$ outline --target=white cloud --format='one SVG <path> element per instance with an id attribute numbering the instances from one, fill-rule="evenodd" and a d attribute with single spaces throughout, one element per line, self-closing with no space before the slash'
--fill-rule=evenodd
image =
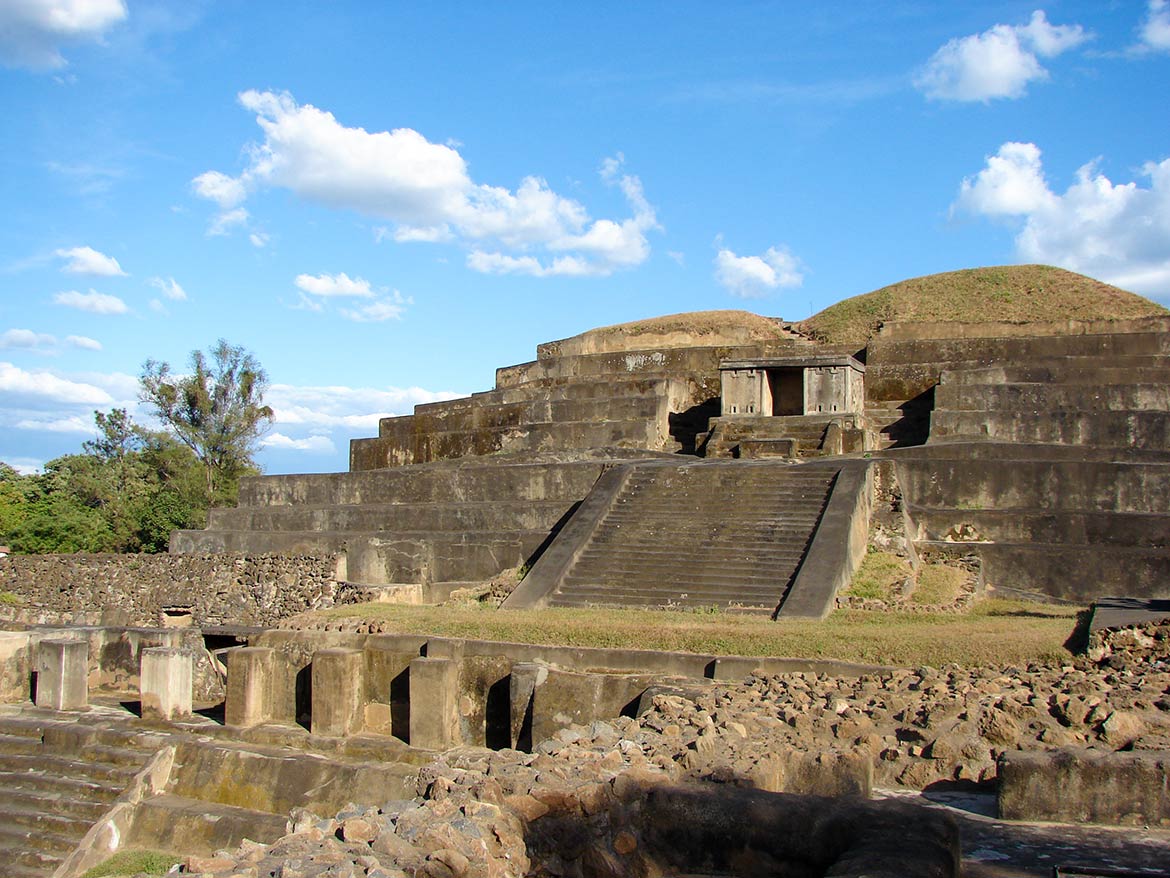
<path id="1" fill-rule="evenodd" d="M 62 43 L 77 41 L 100 41 L 105 32 L 128 16 L 124 0 L 9 0 L 0 4 L 0 60 L 9 65 L 38 70 L 60 69 L 68 64 L 58 50 Z"/>
<path id="2" fill-rule="evenodd" d="M 39 352 L 43 352 L 56 346 L 57 340 L 53 335 L 35 332 L 31 330 L 14 328 L 7 330 L 0 335 L 0 349 L 19 349 Z"/>
<path id="3" fill-rule="evenodd" d="M 376 431 L 380 418 L 411 413 L 417 404 L 457 398 L 463 394 L 446 391 L 434 392 L 417 387 L 405 388 L 355 388 L 343 386 L 300 386 L 274 383 L 269 389 L 265 401 L 274 409 L 274 422 L 279 425 L 321 430 L 338 428 L 365 433 Z"/>
<path id="4" fill-rule="evenodd" d="M 294 283 L 300 289 L 309 294 L 324 297 L 354 297 L 369 298 L 374 295 L 370 282 L 360 277 L 351 279 L 346 273 L 342 272 L 335 275 L 323 274 L 316 276 L 301 274 L 296 277 Z"/>
<path id="5" fill-rule="evenodd" d="M 0 362 L 0 393 L 43 400 L 56 403 L 73 403 L 102 406 L 112 403 L 114 399 L 108 392 L 90 383 L 79 382 L 60 377 L 44 370 L 27 371 L 7 362 Z"/>
<path id="6" fill-rule="evenodd" d="M 110 315 L 127 313 L 129 309 L 123 300 L 113 295 L 99 293 L 91 289 L 87 294 L 76 291 L 67 291 L 58 293 L 53 296 L 53 303 L 96 314 Z"/>
<path id="7" fill-rule="evenodd" d="M 67 261 L 61 270 L 66 273 L 102 276 L 127 276 L 116 259 L 101 253 L 88 246 L 71 248 L 55 250 L 55 255 Z"/>
<path id="8" fill-rule="evenodd" d="M 193 180 L 194 192 L 219 204 L 222 211 L 239 210 L 247 193 L 261 188 L 282 187 L 308 200 L 392 220 L 394 229 L 374 231 L 379 241 L 388 235 L 400 242 L 457 240 L 480 252 L 488 241 L 511 252 L 487 253 L 488 259 L 468 259 L 471 268 L 496 272 L 518 271 L 539 276 L 556 274 L 603 275 L 642 263 L 650 252 L 645 233 L 660 226 L 636 176 L 620 175 L 621 156 L 603 162 L 602 179 L 622 189 L 633 215 L 625 220 L 591 219 L 583 204 L 555 193 L 541 177 L 526 176 L 515 190 L 474 182 L 460 153 L 453 146 L 429 142 L 421 133 L 407 128 L 376 132 L 342 126 L 332 114 L 309 105 L 298 105 L 288 93 L 248 91 L 239 94 L 240 104 L 254 113 L 266 139 L 249 150 L 249 164 L 237 178 L 211 170 Z M 212 227 L 223 228 L 223 212 Z"/>
<path id="9" fill-rule="evenodd" d="M 265 436 L 260 443 L 265 447 L 287 450 L 301 451 L 305 452 L 330 454 L 336 452 L 336 446 L 328 436 L 316 435 L 298 439 L 290 437 L 282 433 L 277 432 Z"/>
<path id="10" fill-rule="evenodd" d="M 188 297 L 186 292 L 178 282 L 173 278 L 152 277 L 148 280 L 148 284 L 162 292 L 165 297 L 173 301 L 186 301 Z"/>
<path id="11" fill-rule="evenodd" d="M 24 418 L 16 422 L 14 426 L 18 429 L 56 433 L 92 435 L 96 435 L 97 431 L 92 415 L 88 419 L 79 415 L 57 418 Z"/>
<path id="12" fill-rule="evenodd" d="M 261 232 L 252 232 L 249 236 L 250 243 L 257 248 L 263 248 L 269 243 L 270 237 L 267 233 Z"/>
<path id="13" fill-rule="evenodd" d="M 247 198 L 247 190 L 242 181 L 217 171 L 207 171 L 193 179 L 191 184 L 194 192 L 200 197 L 214 201 L 225 211 L 237 206 Z"/>
<path id="14" fill-rule="evenodd" d="M 66 339 L 66 343 L 73 347 L 85 350 L 100 351 L 103 349 L 100 342 L 90 337 L 74 335 L 69 335 Z"/>
<path id="15" fill-rule="evenodd" d="M 1141 174 L 1150 181 L 1147 188 L 1136 182 L 1114 184 L 1091 162 L 1078 169 L 1076 180 L 1062 195 L 1052 191 L 1044 178 L 1039 149 L 1033 144 L 1005 143 L 977 175 L 964 179 L 952 210 L 987 216 L 1008 218 L 1022 223 L 1015 238 L 1017 256 L 1021 261 L 1054 264 L 1147 295 L 1170 297 L 1170 159 L 1144 164 Z"/>
<path id="16" fill-rule="evenodd" d="M 721 248 L 715 258 L 715 278 L 718 283 L 734 295 L 747 298 L 766 295 L 768 291 L 781 287 L 799 287 L 803 281 L 800 261 L 784 247 L 771 247 L 760 256 L 739 256 L 729 249 Z"/>
<path id="17" fill-rule="evenodd" d="M 1170 0 L 1149 0 L 1147 16 L 1142 27 L 1140 36 L 1142 48 L 1155 51 L 1170 51 Z"/>
<path id="18" fill-rule="evenodd" d="M 300 292 L 298 302 L 291 306 L 294 310 L 306 310 L 317 312 L 325 310 L 324 300 L 335 299 L 362 299 L 362 304 L 337 308 L 340 315 L 346 319 L 356 322 L 381 322 L 392 319 L 400 319 L 407 306 L 413 304 L 413 299 L 404 296 L 398 291 L 375 287 L 367 280 L 361 277 L 351 278 L 345 271 L 334 275 L 328 274 L 315 275 L 299 274 L 293 282 Z"/>
<path id="19" fill-rule="evenodd" d="M 983 33 L 950 40 L 936 52 L 914 79 L 915 86 L 931 99 L 962 101 L 987 101 L 997 98 L 1018 98 L 1023 96 L 1030 82 L 1045 80 L 1050 76 L 1037 57 L 1053 58 L 1083 43 L 1091 36 L 1079 25 L 1051 25 L 1042 10 L 1036 10 L 1027 25 L 1017 26 L 997 24 Z"/>
<path id="20" fill-rule="evenodd" d="M 223 211 L 216 215 L 210 223 L 206 233 L 209 237 L 224 236 L 230 234 L 231 230 L 237 226 L 245 224 L 249 218 L 249 213 L 244 207 L 239 207 L 229 210 Z"/>
<path id="21" fill-rule="evenodd" d="M 388 236 L 398 243 L 437 243 L 451 241 L 454 237 L 449 226 L 445 224 L 438 226 L 398 226 L 393 232 L 381 226 L 375 232 L 375 239 L 379 243 Z"/>
<path id="22" fill-rule="evenodd" d="M 1010 216 L 1030 213 L 1050 205 L 1055 198 L 1044 177 L 1040 149 L 1031 143 L 1006 142 L 1002 145 L 996 155 L 987 157 L 985 167 L 973 178 L 964 178 L 956 206 L 969 212 L 993 216 Z"/>
<path id="23" fill-rule="evenodd" d="M 341 308 L 340 313 L 344 317 L 355 322 L 382 322 L 392 319 L 400 319 L 407 305 L 412 304 L 412 300 L 402 296 L 396 289 L 391 295 L 353 308 Z"/>

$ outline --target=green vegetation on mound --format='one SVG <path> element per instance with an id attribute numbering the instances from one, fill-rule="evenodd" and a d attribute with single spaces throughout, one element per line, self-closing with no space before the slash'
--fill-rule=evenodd
<path id="1" fill-rule="evenodd" d="M 952 663 L 975 666 L 1066 660 L 1071 656 L 1064 645 L 1076 625 L 1077 609 L 988 599 L 964 613 L 837 611 L 824 621 L 795 620 L 771 621 L 766 618 L 723 612 L 702 613 L 614 608 L 499 611 L 471 606 L 417 606 L 386 604 L 351 605 L 305 615 L 302 620 L 356 619 L 378 624 L 387 632 L 548 645 L 677 651 L 704 654 L 827 659 L 911 667 Z"/>
<path id="2" fill-rule="evenodd" d="M 741 310 L 713 310 L 668 315 L 597 328 L 585 333 L 591 336 L 621 336 L 664 335 L 676 333 L 683 333 L 699 338 L 719 334 L 732 327 L 738 327 L 747 331 L 751 338 L 763 341 L 784 337 L 785 333 L 780 323 L 773 319 Z"/>
<path id="3" fill-rule="evenodd" d="M 1024 323 L 1066 320 L 1109 320 L 1168 315 L 1169 311 L 1160 305 L 1135 294 L 1068 270 L 1042 265 L 1017 265 L 970 269 L 937 274 L 907 280 L 839 302 L 798 324 L 800 330 L 826 343 L 865 343 L 883 323 L 890 321 L 972 323 L 995 322 Z"/>

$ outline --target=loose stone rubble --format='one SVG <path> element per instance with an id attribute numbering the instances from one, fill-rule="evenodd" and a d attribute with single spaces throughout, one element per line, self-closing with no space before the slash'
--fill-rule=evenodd
<path id="1" fill-rule="evenodd" d="M 331 818 L 294 812 L 287 836 L 269 847 L 250 843 L 212 858 L 189 858 L 184 872 L 217 878 L 396 878 L 402 876 L 501 878 L 508 876 L 649 875 L 662 873 L 645 853 L 647 824 L 638 817 L 650 790 L 690 781 L 692 789 L 751 787 L 772 791 L 801 788 L 813 774 L 793 770 L 814 763 L 829 771 L 843 761 L 872 759 L 875 786 L 921 789 L 938 781 L 991 782 L 999 753 L 1019 749 L 1050 749 L 1071 744 L 1103 749 L 1170 749 L 1170 622 L 1096 634 L 1087 657 L 1063 665 L 966 669 L 955 666 L 901 670 L 851 679 L 809 674 L 749 677 L 739 685 L 717 684 L 649 695 L 642 715 L 566 728 L 528 753 L 467 747 L 448 751 L 419 772 L 415 800 L 388 802 L 376 808 L 350 807 Z"/>

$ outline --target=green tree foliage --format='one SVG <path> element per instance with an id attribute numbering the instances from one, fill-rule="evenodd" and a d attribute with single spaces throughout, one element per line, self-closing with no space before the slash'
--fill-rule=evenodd
<path id="1" fill-rule="evenodd" d="M 166 433 L 149 431 L 133 423 L 126 410 L 116 409 L 109 413 L 94 412 L 99 435 L 83 445 L 84 454 L 64 455 L 45 464 L 43 473 L 23 477 L 8 465 L 0 463 L 0 541 L 21 553 L 165 551 L 172 530 L 205 526 L 207 502 L 203 466 L 190 449 Z M 234 490 L 235 483 L 223 486 L 226 493 Z"/>
<path id="2" fill-rule="evenodd" d="M 252 354 L 221 339 L 207 354 L 197 350 L 191 353 L 188 375 L 175 375 L 168 363 L 148 359 L 140 377 L 140 398 L 154 410 L 169 431 L 193 452 L 204 467 L 206 496 L 210 504 L 222 498 L 224 484 L 234 484 L 241 475 L 254 470 L 252 455 L 260 438 L 266 430 L 273 416 L 272 409 L 262 403 L 268 385 L 267 376 Z"/>

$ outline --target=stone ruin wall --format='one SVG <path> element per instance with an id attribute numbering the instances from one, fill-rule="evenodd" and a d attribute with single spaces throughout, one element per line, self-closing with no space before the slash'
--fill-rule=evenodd
<path id="1" fill-rule="evenodd" d="M 90 554 L 18 555 L 0 559 L 0 592 L 17 596 L 15 601 L 0 603 L 0 619 L 31 624 L 91 624 L 145 626 L 274 626 L 279 620 L 305 611 L 334 605 L 339 588 L 337 556 L 328 553 L 283 555 L 271 554 L 246 555 Z"/>

